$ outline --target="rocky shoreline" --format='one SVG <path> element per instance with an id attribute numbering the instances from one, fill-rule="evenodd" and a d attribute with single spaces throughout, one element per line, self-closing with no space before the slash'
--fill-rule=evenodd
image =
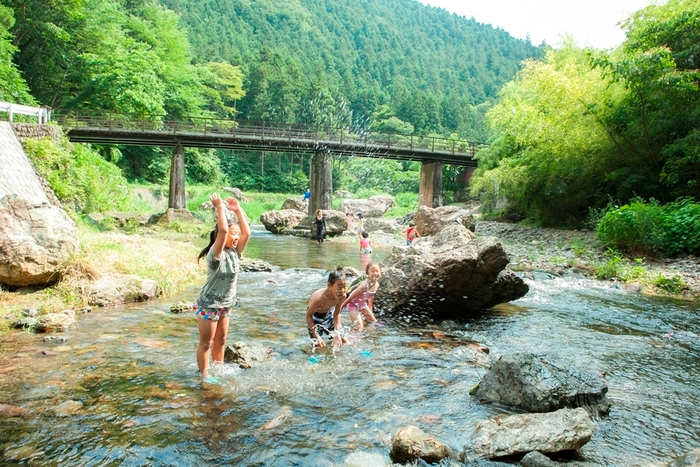
<path id="1" fill-rule="evenodd" d="M 594 277 L 596 268 L 610 260 L 606 255 L 606 251 L 597 239 L 594 232 L 583 230 L 564 230 L 534 227 L 494 221 L 476 221 L 475 233 L 480 236 L 495 236 L 503 243 L 510 260 L 508 267 L 516 272 L 540 271 L 559 277 L 574 273 Z M 647 271 L 648 276 L 662 275 L 670 280 L 677 276 L 682 282 L 680 294 L 669 294 L 656 287 L 651 287 L 642 280 L 625 283 L 617 279 L 608 281 L 630 290 L 653 294 L 664 294 L 686 299 L 700 299 L 700 258 L 693 255 L 658 260 L 646 259 L 639 263 L 633 259 L 619 258 L 618 265 L 631 268 L 640 267 Z M 402 237 L 397 234 L 389 234 L 381 232 L 371 232 L 370 237 L 374 246 L 392 247 L 405 245 Z M 341 237 L 344 242 L 357 239 L 356 235 L 347 232 Z"/>

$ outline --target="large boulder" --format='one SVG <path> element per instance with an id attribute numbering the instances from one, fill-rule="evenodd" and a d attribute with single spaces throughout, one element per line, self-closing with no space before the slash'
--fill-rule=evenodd
<path id="1" fill-rule="evenodd" d="M 472 312 L 520 298 L 528 292 L 528 286 L 510 270 L 506 269 L 509 260 L 500 241 L 494 237 L 477 237 L 461 225 L 454 223 L 446 227 L 435 236 L 418 238 L 410 247 L 395 247 L 393 252 L 383 263 L 383 274 L 380 280 L 381 285 L 375 296 L 374 304 L 387 312 L 421 312 L 444 318 L 465 316 Z"/>
<path id="2" fill-rule="evenodd" d="M 568 362 L 560 361 L 555 355 L 536 355 L 525 353 L 503 356 L 492 364 L 477 387 L 472 393 L 478 399 L 513 407 L 530 412 L 549 412 L 564 408 L 585 408 L 595 415 L 604 415 L 608 413 L 610 405 L 606 397 L 608 388 L 603 376 L 599 373 L 581 371 Z"/>
<path id="3" fill-rule="evenodd" d="M 355 214 L 360 213 L 366 218 L 371 217 L 380 217 L 392 207 L 396 205 L 394 198 L 389 195 L 378 195 L 365 199 L 346 199 L 341 202 L 337 210 L 347 213 Z"/>
<path id="4" fill-rule="evenodd" d="M 544 453 L 552 453 L 564 451 L 571 451 L 579 449 L 590 440 L 594 431 L 594 424 L 586 410 L 580 408 L 576 409 L 562 409 L 556 412 L 505 416 L 498 416 L 478 423 L 471 439 L 471 445 L 467 447 L 467 457 L 471 459 L 490 459 L 537 451 Z"/>
<path id="5" fill-rule="evenodd" d="M 363 224 L 364 230 L 369 233 L 374 232 L 380 231 L 388 233 L 392 233 L 399 229 L 399 225 L 396 220 L 383 218 L 367 218 Z"/>
<path id="6" fill-rule="evenodd" d="M 308 213 L 308 204 L 306 204 L 299 199 L 295 198 L 287 198 L 284 202 L 281 208 L 283 210 L 292 209 L 303 212 Z"/>
<path id="7" fill-rule="evenodd" d="M 337 210 L 323 210 L 323 214 L 326 220 L 326 236 L 335 236 L 343 233 L 348 227 L 348 222 L 346 214 L 344 212 Z M 303 219 L 296 228 L 304 230 L 309 230 L 314 238 L 316 231 L 312 223 L 315 216 L 308 216 Z"/>
<path id="8" fill-rule="evenodd" d="M 475 219 L 469 210 L 456 206 L 451 205 L 435 208 L 431 208 L 421 205 L 413 217 L 412 221 L 416 224 L 416 228 L 421 236 L 426 236 L 435 235 L 446 226 L 458 223 L 463 225 L 471 231 L 475 232 Z"/>
<path id="9" fill-rule="evenodd" d="M 79 251 L 79 242 L 75 224 L 63 209 L 47 203 L 32 203 L 13 194 L 9 194 L 0 199 L 0 283 L 17 286 L 48 285 L 58 280 L 60 270 L 71 256 Z"/>
<path id="10" fill-rule="evenodd" d="M 226 192 L 231 194 L 233 197 L 242 202 L 248 202 L 248 200 L 241 190 L 239 188 L 231 187 L 222 187 L 222 190 Z"/>
<path id="11" fill-rule="evenodd" d="M 307 217 L 307 213 L 294 209 L 284 209 L 280 211 L 269 211 L 260 215 L 260 220 L 267 231 L 277 234 L 285 232 L 296 227 Z"/>

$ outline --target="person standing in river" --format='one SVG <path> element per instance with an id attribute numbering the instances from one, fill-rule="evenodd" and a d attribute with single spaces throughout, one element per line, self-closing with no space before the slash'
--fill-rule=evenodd
<path id="1" fill-rule="evenodd" d="M 196 354 L 198 366 L 204 381 L 210 383 L 218 383 L 217 379 L 209 374 L 209 363 L 210 355 L 214 365 L 223 364 L 224 352 L 231 312 L 235 303 L 237 288 L 237 276 L 239 269 L 241 255 L 250 237 L 250 230 L 245 214 L 238 201 L 233 198 L 226 199 L 227 207 L 237 216 L 238 224 L 227 219 L 224 203 L 218 194 L 211 194 L 210 200 L 216 211 L 216 228 L 210 232 L 210 243 L 199 254 L 198 261 L 205 256 L 208 269 L 208 277 L 200 292 L 195 305 L 199 334 L 199 341 Z"/>
<path id="2" fill-rule="evenodd" d="M 314 221 L 316 228 L 316 234 L 318 242 L 320 243 L 324 242 L 324 238 L 326 233 L 326 222 L 325 218 L 321 209 L 317 209 L 316 213 L 316 217 Z"/>

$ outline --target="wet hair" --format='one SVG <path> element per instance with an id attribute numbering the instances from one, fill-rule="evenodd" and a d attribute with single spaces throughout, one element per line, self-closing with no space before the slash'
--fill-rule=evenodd
<path id="1" fill-rule="evenodd" d="M 414 227 L 415 225 L 415 223 L 414 222 L 410 222 L 409 225 L 409 227 Z"/>
<path id="2" fill-rule="evenodd" d="M 344 268 L 341 266 L 337 266 L 336 268 L 329 273 L 328 280 L 328 284 L 332 285 L 339 280 L 346 280 L 347 282 L 347 277 Z"/>
<path id="3" fill-rule="evenodd" d="M 215 227 L 209 234 L 209 244 L 203 249 L 202 249 L 197 258 L 198 262 L 202 258 L 206 256 L 215 242 L 217 237 L 218 230 L 215 225 Z M 235 224 L 232 219 L 227 219 L 227 225 L 230 229 L 230 226 Z"/>
<path id="4" fill-rule="evenodd" d="M 365 274 L 368 274 L 370 267 L 375 266 L 375 265 L 379 267 L 381 273 L 381 265 L 380 267 L 379 263 L 373 262 L 369 262 L 366 267 L 365 270 Z"/>
<path id="5" fill-rule="evenodd" d="M 362 231 L 361 235 L 362 235 L 363 238 L 367 238 L 368 237 L 368 233 L 366 231 Z"/>

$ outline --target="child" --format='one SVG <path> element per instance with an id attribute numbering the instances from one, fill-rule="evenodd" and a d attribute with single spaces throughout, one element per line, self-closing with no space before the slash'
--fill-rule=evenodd
<path id="1" fill-rule="evenodd" d="M 223 203 L 218 193 L 211 194 L 210 200 L 216 211 L 216 229 L 210 232 L 210 244 L 199 253 L 198 261 L 205 256 L 208 269 L 208 277 L 200 292 L 195 306 L 199 332 L 199 342 L 196 354 L 199 369 L 205 382 L 216 383 L 217 380 L 209 375 L 209 361 L 210 353 L 214 364 L 223 364 L 224 350 L 231 312 L 236 298 L 237 277 L 241 255 L 250 237 L 250 231 L 244 212 L 235 198 L 228 198 L 226 202 L 230 210 L 234 212 L 238 220 L 238 225 L 228 221 Z"/>
<path id="2" fill-rule="evenodd" d="M 361 233 L 360 246 L 360 253 L 363 254 L 372 254 L 371 241 L 368 237 L 368 233 L 364 231 Z"/>
<path id="3" fill-rule="evenodd" d="M 406 243 L 407 245 L 411 245 L 415 238 L 421 237 L 420 236 L 418 232 L 415 228 L 415 223 L 411 222 L 410 221 L 409 227 L 406 231 Z"/>
<path id="4" fill-rule="evenodd" d="M 381 276 L 381 269 L 378 264 L 370 262 L 366 268 L 367 279 L 360 284 L 349 296 L 343 303 L 342 306 L 347 308 L 354 330 L 360 331 L 364 328 L 362 317 L 369 323 L 373 323 L 378 321 L 373 313 L 373 298 L 379 286 L 379 279 Z"/>
<path id="5" fill-rule="evenodd" d="M 364 217 L 363 215 L 360 211 L 357 215 L 357 228 L 358 234 L 360 234 L 365 231 L 364 230 Z"/>
<path id="6" fill-rule="evenodd" d="M 325 218 L 321 209 L 317 209 L 315 218 L 314 223 L 316 227 L 316 234 L 318 242 L 320 243 L 324 242 L 324 239 L 326 231 L 326 222 Z"/>
<path id="7" fill-rule="evenodd" d="M 341 306 L 346 297 L 347 279 L 342 267 L 338 266 L 335 270 L 330 272 L 326 288 L 319 289 L 311 295 L 306 315 L 308 331 L 314 347 L 326 347 L 322 335 L 327 334 L 333 339 L 334 348 L 338 348 L 349 341 L 342 335 L 341 324 Z"/>

